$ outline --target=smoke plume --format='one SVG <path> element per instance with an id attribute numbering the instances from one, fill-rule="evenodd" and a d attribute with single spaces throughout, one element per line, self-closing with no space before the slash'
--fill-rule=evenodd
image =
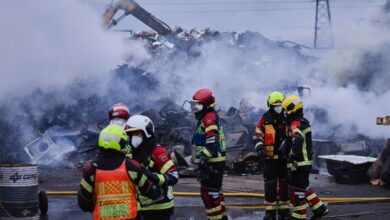
<path id="1" fill-rule="evenodd" d="M 372 138 L 388 137 L 389 129 L 375 125 L 375 117 L 390 114 L 390 90 L 387 83 L 390 79 L 390 67 L 389 12 L 383 10 L 362 26 L 334 30 L 336 48 L 318 56 L 308 56 L 319 51 L 289 46 L 282 42 L 270 41 L 259 33 L 247 32 L 242 34 L 232 33 L 223 33 L 218 37 L 193 47 L 190 51 L 162 51 L 158 56 L 150 56 L 140 41 L 124 41 L 121 35 L 101 29 L 100 15 L 87 5 L 75 0 L 59 1 L 40 0 L 26 3 L 21 7 L 14 1 L 1 1 L 1 8 L 18 9 L 18 17 L 13 10 L 4 10 L 5 17 L 12 18 L 12 23 L 4 19 L 0 20 L 0 26 L 3 30 L 0 40 L 0 69 L 3 79 L 0 83 L 0 112 L 3 116 L 0 120 L 0 126 L 5 135 L 0 136 L 1 162 L 16 157 L 24 145 L 55 125 L 65 129 L 82 127 L 105 119 L 108 107 L 116 102 L 123 102 L 130 106 L 132 113 L 138 113 L 148 108 L 161 105 L 161 99 L 167 98 L 180 104 L 200 88 L 209 88 L 214 91 L 218 108 L 226 109 L 231 106 L 237 107 L 243 97 L 259 108 L 266 109 L 267 94 L 277 89 L 287 94 L 297 94 L 297 86 L 309 86 L 311 95 L 304 96 L 305 113 L 312 123 L 314 136 L 324 138 L 353 138 L 361 135 Z"/>

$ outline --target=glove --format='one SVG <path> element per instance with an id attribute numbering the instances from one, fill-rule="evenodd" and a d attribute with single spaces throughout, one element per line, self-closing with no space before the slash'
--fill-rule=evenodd
<path id="1" fill-rule="evenodd" d="M 149 180 L 153 183 L 157 185 L 159 182 L 158 174 L 154 173 L 153 173 L 147 169 L 146 170 L 144 167 L 143 172 L 148 179 Z"/>
<path id="2" fill-rule="evenodd" d="M 297 167 L 296 156 L 294 154 L 290 154 L 288 158 L 287 159 L 287 163 L 291 163 L 292 164 L 291 171 L 293 171 L 297 169 Z"/>
<path id="3" fill-rule="evenodd" d="M 278 154 L 280 158 L 287 159 L 288 152 L 287 151 L 287 145 L 285 139 L 281 144 L 278 150 Z"/>
<path id="4" fill-rule="evenodd" d="M 210 170 L 207 165 L 208 165 L 208 158 L 206 156 L 202 155 L 198 164 L 198 168 L 199 172 L 198 181 L 202 182 L 208 180 L 210 176 Z"/>
<path id="5" fill-rule="evenodd" d="M 259 146 L 256 150 L 259 157 L 264 158 L 266 157 L 266 153 L 265 150 L 263 146 Z"/>
<path id="6" fill-rule="evenodd" d="M 207 168 L 208 158 L 203 156 L 200 158 L 200 160 L 198 165 L 198 169 L 201 170 L 205 170 Z"/>

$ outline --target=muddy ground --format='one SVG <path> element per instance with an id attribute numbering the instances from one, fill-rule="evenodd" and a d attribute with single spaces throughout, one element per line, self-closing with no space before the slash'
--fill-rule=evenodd
<path id="1" fill-rule="evenodd" d="M 383 187 L 373 186 L 369 184 L 349 185 L 337 184 L 331 176 L 313 174 L 311 177 L 311 184 L 320 197 L 390 197 L 390 189 Z M 390 219 L 390 203 L 382 202 L 373 202 L 369 203 L 347 203 L 328 204 L 331 212 L 323 219 L 361 219 L 386 220 Z M 81 177 L 81 169 L 40 169 L 40 190 L 53 191 L 76 191 Z M 49 208 L 48 215 L 40 218 L 53 220 L 62 219 L 91 219 L 91 215 L 83 212 L 78 208 L 76 196 L 49 196 Z M 262 175 L 234 176 L 229 175 L 224 177 L 223 192 L 249 192 L 264 193 L 263 180 Z M 206 219 L 202 203 L 199 197 L 181 197 L 175 196 L 175 213 L 173 219 L 182 220 L 191 220 Z M 259 208 L 241 207 L 237 208 L 229 207 L 228 212 L 230 219 L 244 220 L 255 219 L 262 219 L 265 210 Z M 199 183 L 193 178 L 181 178 L 179 182 L 175 187 L 175 191 L 180 192 L 199 192 Z M 241 205 L 245 206 L 258 205 L 263 203 L 263 199 L 253 198 L 236 198 L 228 197 L 226 200 L 227 205 Z"/>

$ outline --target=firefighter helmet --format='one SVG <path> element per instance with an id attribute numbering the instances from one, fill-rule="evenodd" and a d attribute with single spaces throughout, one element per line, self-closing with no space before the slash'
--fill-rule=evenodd
<path id="1" fill-rule="evenodd" d="M 113 150 L 120 151 L 124 148 L 128 139 L 128 137 L 121 126 L 113 124 L 108 126 L 101 131 L 99 137 L 98 142 L 98 146 L 107 150 L 109 149 Z"/>
<path id="2" fill-rule="evenodd" d="M 281 105 L 283 100 L 284 100 L 284 96 L 281 92 L 277 91 L 273 91 L 273 92 L 269 94 L 269 96 L 267 100 L 267 106 L 270 107 L 272 105 Z"/>
<path id="3" fill-rule="evenodd" d="M 282 105 L 282 107 L 287 115 L 289 115 L 293 114 L 297 111 L 301 109 L 303 109 L 303 104 L 300 98 L 296 96 L 288 96 L 283 100 Z"/>
<path id="4" fill-rule="evenodd" d="M 145 135 L 146 138 L 149 138 L 153 136 L 155 131 L 153 123 L 149 117 L 141 115 L 134 115 L 127 120 L 125 127 L 125 132 L 142 131 Z"/>
<path id="5" fill-rule="evenodd" d="M 201 103 L 207 107 L 214 107 L 215 105 L 215 99 L 213 95 L 211 90 L 209 89 L 199 89 L 193 96 L 193 102 Z"/>
<path id="6" fill-rule="evenodd" d="M 115 104 L 110 108 L 108 113 L 109 119 L 110 121 L 115 118 L 121 118 L 125 120 L 127 120 L 130 116 L 129 110 L 127 106 L 125 104 L 121 103 L 116 103 L 118 104 Z"/>

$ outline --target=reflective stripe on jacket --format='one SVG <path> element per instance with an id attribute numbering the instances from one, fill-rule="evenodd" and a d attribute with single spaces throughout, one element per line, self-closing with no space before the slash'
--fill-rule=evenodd
<path id="1" fill-rule="evenodd" d="M 283 141 L 286 139 L 287 126 L 283 119 L 283 116 L 275 113 L 274 114 L 272 108 L 263 114 L 263 116 L 259 120 L 257 124 L 255 132 L 257 136 L 257 141 L 255 144 L 256 151 L 258 147 L 263 147 L 266 155 L 266 159 L 279 159 L 278 150 Z"/>
<path id="2" fill-rule="evenodd" d="M 125 160 L 123 162 L 117 169 L 113 170 L 104 170 L 96 169 L 95 181 L 94 184 L 94 193 L 96 197 L 96 201 L 93 215 L 95 220 L 135 219 L 137 214 L 136 187 L 129 177 L 126 168 Z"/>
<path id="3" fill-rule="evenodd" d="M 198 121 L 197 127 L 193 137 L 193 143 L 195 146 L 195 158 L 194 162 L 199 163 L 201 155 L 205 155 L 208 159 L 208 163 L 225 163 L 226 159 L 225 138 L 223 131 L 223 129 L 216 112 L 208 112 L 202 119 Z M 213 146 L 213 149 L 209 149 L 207 146 Z"/>
<path id="4" fill-rule="evenodd" d="M 148 162 L 145 166 L 151 172 L 159 174 L 160 181 L 158 185 L 163 189 L 163 197 L 153 200 L 149 198 L 144 196 L 140 192 L 138 195 L 139 207 L 139 211 L 143 211 L 162 210 L 170 209 L 174 207 L 173 194 L 173 187 L 170 185 L 166 185 L 166 183 L 163 175 L 168 174 L 172 172 L 177 172 L 176 167 L 167 151 L 163 146 L 157 145 L 154 149 L 150 158 Z"/>
<path id="5" fill-rule="evenodd" d="M 290 151 L 290 155 L 294 160 L 286 165 L 289 168 L 304 166 L 312 166 L 312 141 L 311 128 L 308 120 L 302 117 L 303 118 L 295 120 L 290 123 L 289 136 L 291 138 L 291 142 L 292 146 Z M 298 139 L 303 141 L 297 141 Z"/>

